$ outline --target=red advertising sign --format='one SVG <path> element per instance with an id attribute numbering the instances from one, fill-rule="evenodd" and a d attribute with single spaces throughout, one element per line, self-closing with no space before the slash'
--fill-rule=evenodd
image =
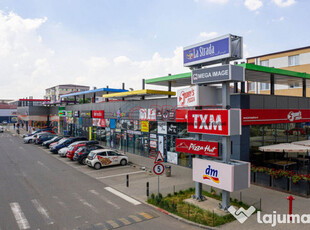
<path id="1" fill-rule="evenodd" d="M 229 116 L 230 111 L 228 110 L 189 110 L 188 113 L 188 132 L 199 133 L 211 134 L 220 135 L 230 135 L 230 131 Z"/>
<path id="2" fill-rule="evenodd" d="M 92 117 L 95 118 L 104 118 L 104 110 L 93 110 L 92 113 Z"/>
<path id="3" fill-rule="evenodd" d="M 176 150 L 177 152 L 181 152 L 195 154 L 200 155 L 217 157 L 219 153 L 218 146 L 219 148 L 219 146 L 218 142 L 214 142 L 200 141 L 184 139 L 178 139 L 177 137 L 176 142 Z"/>
<path id="4" fill-rule="evenodd" d="M 187 122 L 187 118 L 188 110 L 184 109 L 176 109 L 176 122 L 185 123 Z"/>
<path id="5" fill-rule="evenodd" d="M 291 123 L 310 122 L 310 110 L 298 110 L 292 109 L 294 110 L 286 109 L 243 109 L 242 112 L 242 125 L 252 125 L 265 124 L 286 123 Z"/>

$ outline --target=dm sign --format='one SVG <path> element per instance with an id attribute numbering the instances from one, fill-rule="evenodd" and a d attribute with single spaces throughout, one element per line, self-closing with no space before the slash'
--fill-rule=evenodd
<path id="1" fill-rule="evenodd" d="M 193 70 L 192 73 L 191 80 L 192 84 L 196 84 L 211 83 L 226 81 L 245 81 L 244 76 L 245 76 L 243 67 L 234 65 L 224 65 L 215 67 L 208 68 L 204 68 Z"/>
<path id="2" fill-rule="evenodd" d="M 199 182 L 210 186 L 231 192 L 236 191 L 250 187 L 250 163 L 246 162 L 238 161 L 230 162 L 230 164 L 219 162 L 219 161 L 194 158 L 193 161 L 193 181 Z"/>
<path id="3" fill-rule="evenodd" d="M 209 109 L 211 110 L 188 110 L 188 132 L 196 133 L 200 133 L 226 136 L 237 135 L 241 135 L 241 114 L 240 109 L 233 109 L 229 110 L 219 109 L 215 110 Z"/>

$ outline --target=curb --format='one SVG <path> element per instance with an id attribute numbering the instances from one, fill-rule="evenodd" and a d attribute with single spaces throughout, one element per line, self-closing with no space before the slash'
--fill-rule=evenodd
<path id="1" fill-rule="evenodd" d="M 219 228 L 207 226 L 193 222 L 181 217 L 171 213 L 158 207 L 148 203 L 144 201 L 143 202 L 143 203 L 151 207 L 156 210 L 165 214 L 181 222 L 197 227 L 204 229 L 212 230 L 216 230 L 219 229 Z"/>

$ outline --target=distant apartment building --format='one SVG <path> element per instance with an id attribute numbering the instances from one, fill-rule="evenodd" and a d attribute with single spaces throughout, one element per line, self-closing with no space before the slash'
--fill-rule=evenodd
<path id="1" fill-rule="evenodd" d="M 247 63 L 251 63 L 257 65 L 268 67 L 277 68 L 293 71 L 310 74 L 310 46 L 288 50 L 256 56 L 247 58 Z M 297 81 L 293 79 L 287 82 L 287 85 L 279 84 L 275 87 L 275 94 L 279 95 L 302 96 L 302 84 L 303 84 L 301 80 Z M 248 84 L 249 93 L 254 92 L 264 94 L 269 94 L 270 90 L 270 83 L 261 83 L 253 82 Z M 306 93 L 308 98 L 310 95 L 310 87 L 308 87 L 310 84 L 307 79 L 307 87 Z M 278 79 L 278 83 L 282 80 Z M 274 83 L 277 84 L 277 82 Z"/>
<path id="2" fill-rule="evenodd" d="M 60 96 L 63 95 L 75 92 L 80 92 L 89 90 L 90 88 L 89 86 L 77 85 L 72 84 L 68 84 L 66 85 L 59 85 L 49 88 L 46 89 L 44 98 L 46 99 L 50 99 L 52 102 L 56 101 L 60 101 Z"/>

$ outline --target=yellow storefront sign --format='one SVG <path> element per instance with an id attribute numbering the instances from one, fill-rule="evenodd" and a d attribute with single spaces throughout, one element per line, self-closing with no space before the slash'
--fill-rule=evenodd
<path id="1" fill-rule="evenodd" d="M 147 121 L 141 121 L 141 131 L 144 132 L 149 132 L 149 122 Z"/>

